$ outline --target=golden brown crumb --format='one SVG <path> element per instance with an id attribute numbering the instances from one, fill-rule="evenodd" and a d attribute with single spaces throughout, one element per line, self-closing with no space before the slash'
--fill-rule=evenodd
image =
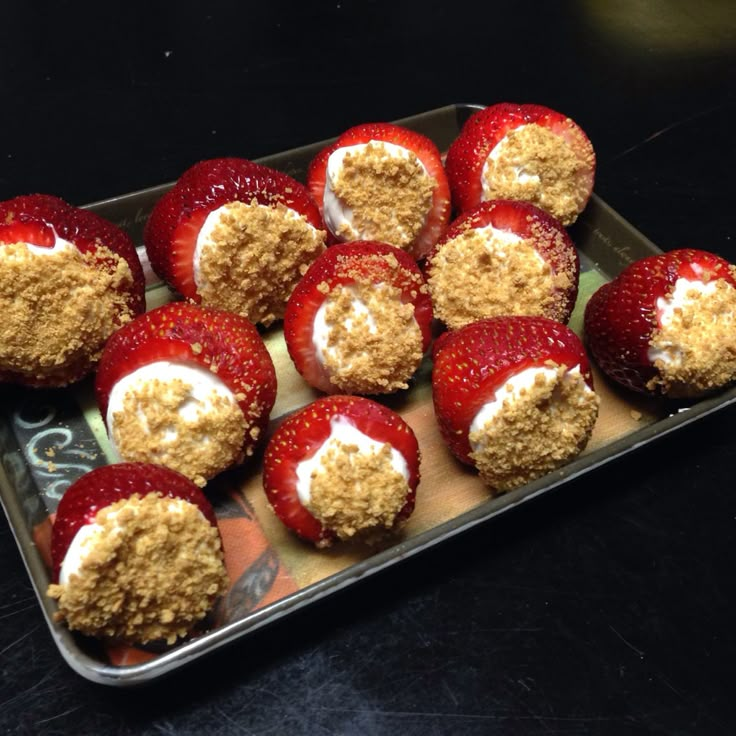
<path id="1" fill-rule="evenodd" d="M 202 248 L 199 266 L 201 275 L 198 290 L 203 304 L 238 313 L 255 323 L 267 325 L 283 317 L 286 303 L 294 288 L 309 266 L 325 248 L 325 232 L 314 228 L 301 216 L 295 215 L 294 211 L 278 202 L 273 207 L 261 205 L 254 199 L 251 203 L 233 202 L 225 206 L 219 222 Z"/>
<path id="2" fill-rule="evenodd" d="M 99 511 L 94 521 L 102 528 L 94 536 L 94 547 L 90 547 L 76 574 L 71 574 L 66 584 L 50 585 L 47 594 L 59 602 L 58 620 L 65 620 L 70 628 L 92 636 L 112 638 L 139 644 L 161 640 L 173 645 L 177 638 L 186 636 L 197 622 L 204 618 L 218 596 L 227 590 L 228 583 L 218 531 L 205 518 L 194 504 L 165 497 L 158 493 L 150 493 L 143 497 L 134 495 Z"/>
<path id="3" fill-rule="evenodd" d="M 521 388 L 517 396 L 499 397 L 504 400 L 501 410 L 481 427 L 469 434 L 470 445 L 476 448 L 471 454 L 481 476 L 488 486 L 499 492 L 507 491 L 529 482 L 563 465 L 577 455 L 587 443 L 597 418 L 599 401 L 594 392 L 585 389 L 584 378 L 578 373 L 567 373 L 565 366 L 557 366 L 554 375 L 538 373 L 530 389 Z M 507 383 L 506 391 L 511 390 Z"/>
<path id="4" fill-rule="evenodd" d="M 408 151 L 406 156 L 391 155 L 382 142 L 370 142 L 357 151 L 349 151 L 344 156 L 341 169 L 330 183 L 335 194 L 352 212 L 353 228 L 345 223 L 335 234 L 343 240 L 376 240 L 406 249 L 411 247 L 423 228 L 432 205 L 433 193 L 436 183 L 427 173 L 416 155 Z"/>
<path id="5" fill-rule="evenodd" d="M 548 212 L 565 225 L 572 224 L 586 204 L 588 193 L 586 173 L 593 165 L 594 153 L 588 141 L 572 125 L 568 130 L 568 135 L 577 137 L 576 148 L 586 152 L 580 157 L 570 144 L 560 135 L 532 122 L 510 131 L 495 150 L 498 155 L 495 159 L 488 158 L 483 177 L 483 196 L 485 200 L 504 198 L 528 201 Z M 525 175 L 519 178 L 517 171 Z"/>
<path id="6" fill-rule="evenodd" d="M 82 254 L 75 246 L 44 255 L 34 254 L 25 243 L 0 245 L 0 368 L 37 379 L 64 375 L 70 365 L 89 365 L 98 360 L 107 339 L 115 329 L 132 318 L 125 291 L 133 284 L 133 278 L 126 260 L 101 246 L 96 254 Z"/>
<path id="7" fill-rule="evenodd" d="M 153 462 L 177 470 L 201 486 L 221 471 L 242 460 L 245 432 L 250 431 L 239 405 L 213 390 L 208 397 L 211 407 L 202 406 L 195 412 L 191 412 L 192 386 L 179 378 L 166 380 L 153 379 L 131 386 L 124 395 L 122 411 L 114 412 L 111 430 L 112 438 L 122 458 L 132 462 Z"/>
<path id="8" fill-rule="evenodd" d="M 642 412 L 633 409 L 631 410 L 630 411 L 630 415 L 634 421 L 638 421 L 637 422 L 641 420 L 643 416 Z"/>

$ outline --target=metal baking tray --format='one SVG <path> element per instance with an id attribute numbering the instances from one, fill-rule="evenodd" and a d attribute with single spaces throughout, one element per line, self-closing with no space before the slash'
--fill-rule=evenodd
<path id="1" fill-rule="evenodd" d="M 258 457 L 246 467 L 223 474 L 208 487 L 225 541 L 225 552 L 233 585 L 201 633 L 171 648 L 142 650 L 106 646 L 70 632 L 53 620 L 55 604 L 44 595 L 49 582 L 48 554 L 51 519 L 63 491 L 79 476 L 106 461 L 107 438 L 94 401 L 89 379 L 70 389 L 45 391 L 0 386 L 0 498 L 50 630 L 63 657 L 76 672 L 94 682 L 116 686 L 138 685 L 150 682 L 368 576 L 548 492 L 566 482 L 704 416 L 730 405 L 736 397 L 736 387 L 687 406 L 636 396 L 614 386 L 596 372 L 596 388 L 601 396 L 601 416 L 587 451 L 560 470 L 504 495 L 492 497 L 473 471 L 455 462 L 442 444 L 434 420 L 429 383 L 431 367 L 427 358 L 410 389 L 385 401 L 402 414 L 417 433 L 424 456 L 416 510 L 403 535 L 382 550 L 346 545 L 319 552 L 288 533 L 268 510 L 260 484 Z M 605 203 L 595 195 L 570 232 L 582 258 L 581 289 L 570 325 L 580 333 L 583 305 L 594 289 L 637 259 L 661 251 Z M 124 227 L 140 247 L 143 226 L 155 202 L 172 184 L 166 184 L 87 205 L 90 209 Z M 317 396 L 297 375 L 287 356 L 278 326 L 263 333 L 278 369 L 279 392 L 272 416 L 271 432 L 280 418 Z M 433 139 L 440 149 L 445 151 L 467 118 L 482 105 L 455 104 L 396 121 Z M 304 182 L 308 162 L 329 140 L 258 159 Z M 173 297 L 148 269 L 147 303 L 150 308 Z"/>

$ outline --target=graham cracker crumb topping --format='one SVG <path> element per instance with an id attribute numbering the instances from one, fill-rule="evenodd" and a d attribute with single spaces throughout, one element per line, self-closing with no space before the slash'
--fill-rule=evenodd
<path id="1" fill-rule="evenodd" d="M 538 124 L 531 123 L 510 131 L 494 150 L 496 157 L 489 156 L 484 167 L 483 182 L 483 200 L 502 198 L 528 201 L 548 212 L 564 225 L 572 224 L 584 207 L 588 196 L 587 173 L 593 165 L 594 155 L 588 143 L 576 129 L 571 127 L 567 134 L 581 138 L 578 148 L 587 153 L 581 157 L 563 137 Z"/>
<path id="2" fill-rule="evenodd" d="M 416 155 L 406 149 L 407 156 L 392 154 L 382 142 L 372 141 L 358 150 L 348 152 L 343 156 L 341 170 L 330 182 L 333 192 L 352 213 L 353 228 L 344 223 L 335 234 L 345 240 L 364 239 L 381 241 L 405 249 L 410 248 L 422 230 L 432 206 L 433 194 L 436 184 L 426 171 Z"/>
<path id="3" fill-rule="evenodd" d="M 497 492 L 505 492 L 529 482 L 563 465 L 577 455 L 587 443 L 597 418 L 599 401 L 595 393 L 585 389 L 585 383 L 581 374 L 553 364 L 555 374 L 538 373 L 531 388 L 521 388 L 518 394 L 512 396 L 508 384 L 497 393 L 503 404 L 499 412 L 485 423 L 483 427 L 470 433 L 469 438 L 473 451 L 470 455 L 485 483 Z"/>
<path id="4" fill-rule="evenodd" d="M 63 247 L 50 254 L 37 255 L 24 243 L 0 245 L 0 370 L 7 370 L 38 379 L 64 373 L 67 366 L 92 364 L 98 360 L 107 339 L 117 328 L 132 318 L 127 294 L 134 280 L 126 260 L 101 245 L 95 253 L 82 253 L 75 247 Z"/>
<path id="5" fill-rule="evenodd" d="M 128 388 L 123 399 L 123 410 L 112 414 L 111 435 L 120 455 L 127 461 L 157 463 L 181 472 L 200 486 L 220 472 L 243 459 L 243 448 L 246 432 L 250 429 L 238 404 L 227 397 L 213 390 L 202 404 L 196 405 L 192 393 L 192 385 L 178 378 L 165 380 L 155 379 L 140 382 Z"/>
<path id="6" fill-rule="evenodd" d="M 87 551 L 77 572 L 70 575 L 66 583 L 49 586 L 47 594 L 59 603 L 58 620 L 65 620 L 70 628 L 92 636 L 105 637 L 141 644 L 152 641 L 164 640 L 170 644 L 187 635 L 212 607 L 217 596 L 225 592 L 228 586 L 219 534 L 194 504 L 150 493 L 142 497 L 136 494 L 100 510 L 94 522 L 101 527 L 85 546 Z"/>
<path id="7" fill-rule="evenodd" d="M 325 248 L 325 232 L 314 228 L 303 218 L 278 201 L 274 206 L 260 205 L 254 198 L 249 204 L 237 201 L 225 205 L 211 236 L 201 249 L 198 290 L 203 304 L 238 313 L 253 322 L 268 325 L 284 316 L 286 302 L 294 288 L 309 266 Z"/>

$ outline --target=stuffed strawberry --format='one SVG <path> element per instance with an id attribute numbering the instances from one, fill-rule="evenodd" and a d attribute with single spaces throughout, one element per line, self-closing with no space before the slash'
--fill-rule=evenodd
<path id="1" fill-rule="evenodd" d="M 433 142 L 423 135 L 393 124 L 374 123 L 355 126 L 342 134 L 335 143 L 322 150 L 311 163 L 307 177 L 308 187 L 319 207 L 331 236 L 337 241 L 374 240 L 389 243 L 410 252 L 417 259 L 422 258 L 437 241 L 447 224 L 451 211 L 450 191 L 439 151 Z"/>
<path id="2" fill-rule="evenodd" d="M 548 212 L 564 225 L 572 224 L 585 207 L 592 193 L 595 173 L 595 154 L 589 139 L 580 127 L 568 117 L 541 105 L 500 103 L 475 112 L 466 122 L 447 152 L 446 168 L 455 208 L 460 211 L 471 209 L 483 201 L 502 198 L 529 201 Z"/>
<path id="3" fill-rule="evenodd" d="M 178 470 L 201 486 L 220 472 L 251 455 L 267 424 L 276 396 L 276 377 L 273 362 L 256 328 L 245 318 L 232 313 L 185 303 L 171 303 L 151 311 L 131 322 L 116 333 L 105 348 L 97 374 L 95 386 L 99 408 L 106 423 L 113 448 L 121 460 L 157 463 Z"/>
<path id="4" fill-rule="evenodd" d="M 586 340 L 592 356 L 607 375 L 628 388 L 647 393 L 681 398 L 696 397 L 725 386 L 736 378 L 736 267 L 715 254 L 695 249 L 678 249 L 665 254 L 650 256 L 633 263 L 613 280 L 599 288 L 587 303 L 584 323 Z"/>
<path id="5" fill-rule="evenodd" d="M 598 399 L 594 392 L 589 364 L 580 339 L 565 325 L 545 317 L 501 316 L 472 323 L 453 332 L 444 333 L 435 345 L 432 383 L 435 411 L 441 433 L 450 450 L 459 460 L 476 466 L 485 483 L 496 492 L 507 491 L 547 474 L 572 459 L 585 447 L 597 419 Z"/>
<path id="6" fill-rule="evenodd" d="M 0 344 L 0 381 L 35 386 L 63 386 L 81 379 L 94 369 L 106 341 L 117 328 L 144 310 L 144 280 L 142 268 L 132 241 L 122 230 L 89 211 L 74 207 L 55 196 L 35 194 L 0 202 L 0 313 L 2 317 Z"/>
<path id="7" fill-rule="evenodd" d="M 303 538 L 322 548 L 337 540 L 378 538 L 402 525 L 413 511 L 419 476 L 419 450 L 415 434 L 399 415 L 377 402 L 361 397 L 339 395 L 318 399 L 287 418 L 271 438 L 265 452 L 263 480 L 269 503 L 284 524 Z"/>
<path id="8" fill-rule="evenodd" d="M 47 594 L 58 602 L 57 620 L 65 620 L 70 629 L 92 636 L 139 644 L 163 640 L 170 644 L 190 633 L 212 608 L 217 597 L 228 589 L 228 580 L 224 566 L 221 539 L 212 507 L 199 488 L 179 473 L 156 465 L 125 463 L 100 467 L 87 473 L 70 486 L 59 503 L 52 534 L 53 583 Z"/>
<path id="9" fill-rule="evenodd" d="M 396 247 L 381 243 L 357 241 L 330 247 L 313 263 L 289 299 L 284 322 L 284 336 L 289 353 L 300 374 L 314 387 L 327 393 L 386 394 L 405 388 L 417 369 L 431 340 L 432 306 L 424 278 L 413 258 Z"/>
<path id="10" fill-rule="evenodd" d="M 244 159 L 222 158 L 200 162 L 189 168 L 155 206 L 145 227 L 144 242 L 154 271 L 186 298 L 199 303 L 237 313 L 256 323 L 268 325 L 282 317 L 288 296 L 307 267 L 325 248 L 325 237 L 319 212 L 304 186 L 285 174 Z"/>
<path id="11" fill-rule="evenodd" d="M 570 317 L 577 295 L 579 275 L 579 260 L 576 248 L 566 231 L 555 219 L 532 204 L 513 200 L 494 200 L 484 202 L 457 218 L 451 225 L 427 258 L 426 270 L 435 316 L 453 329 L 483 318 L 504 315 L 520 314 L 544 316 L 566 323 Z"/>

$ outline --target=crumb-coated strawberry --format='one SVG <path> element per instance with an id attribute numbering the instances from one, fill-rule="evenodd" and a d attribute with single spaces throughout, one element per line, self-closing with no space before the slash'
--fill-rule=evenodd
<path id="1" fill-rule="evenodd" d="M 360 240 L 373 240 L 389 243 L 405 250 L 418 259 L 424 256 L 440 237 L 449 220 L 451 207 L 449 186 L 439 151 L 434 143 L 426 136 L 394 124 L 382 123 L 367 123 L 350 128 L 315 156 L 308 169 L 307 184 L 323 215 L 325 224 L 334 240 L 341 242 Z"/>
<path id="2" fill-rule="evenodd" d="M 696 249 L 679 249 L 666 253 L 646 257 L 631 264 L 614 279 L 597 290 L 587 304 L 584 321 L 585 339 L 592 356 L 605 374 L 625 387 L 645 393 L 680 398 L 697 397 L 727 385 L 736 378 L 736 267 L 714 253 Z"/>
<path id="3" fill-rule="evenodd" d="M 432 383 L 434 407 L 442 436 L 452 453 L 461 461 L 475 466 L 490 489 L 501 492 L 523 485 L 565 464 L 582 450 L 590 437 L 598 413 L 598 398 L 594 392 L 589 363 L 580 339 L 565 325 L 545 317 L 503 316 L 478 321 L 442 335 L 435 344 Z"/>
<path id="4" fill-rule="evenodd" d="M 176 290 L 190 300 L 243 315 L 253 322 L 267 325 L 281 318 L 289 295 L 306 268 L 324 250 L 326 237 L 319 212 L 305 186 L 286 174 L 245 159 L 231 157 L 201 161 L 185 171 L 173 187 L 157 202 L 145 227 L 144 242 L 153 270 Z"/>
<path id="5" fill-rule="evenodd" d="M 411 255 L 391 245 L 375 242 L 357 241 L 331 246 L 312 265 L 295 289 L 289 300 L 284 321 L 284 336 L 289 353 L 297 369 L 309 384 L 326 393 L 385 394 L 405 388 L 416 371 L 431 340 L 432 305 L 424 277 Z"/>
<path id="6" fill-rule="evenodd" d="M 328 546 L 337 540 L 378 538 L 402 525 L 413 511 L 419 476 L 419 447 L 412 429 L 398 414 L 383 405 L 363 397 L 339 395 L 320 398 L 288 417 L 279 427 L 269 442 L 265 452 L 263 482 L 269 503 L 286 527 L 320 547 Z"/>
<path id="7" fill-rule="evenodd" d="M 564 227 L 546 212 L 529 203 L 513 200 L 494 200 L 481 203 L 455 219 L 427 258 L 426 271 L 435 316 L 453 329 L 483 318 L 505 315 L 532 315 L 544 316 L 565 323 L 569 320 L 577 296 L 579 276 L 579 257 L 574 244 Z"/>
<path id="8" fill-rule="evenodd" d="M 106 424 L 114 451 L 122 460 L 154 462 L 174 468 L 201 485 L 220 472 L 252 455 L 266 427 L 276 397 L 276 375 L 272 359 L 258 331 L 246 318 L 226 311 L 174 302 L 153 310 L 131 322 L 116 333 L 105 348 L 96 377 L 95 387 L 99 409 Z"/>
<path id="9" fill-rule="evenodd" d="M 69 628 L 91 636 L 139 644 L 161 640 L 171 644 L 190 633 L 209 612 L 218 596 L 227 590 L 228 580 L 224 565 L 221 539 L 212 507 L 200 489 L 181 474 L 162 466 L 140 463 L 123 463 L 100 467 L 85 474 L 69 487 L 59 503 L 52 531 L 53 582 L 48 591 L 49 596 L 58 601 L 57 620 L 65 621 Z"/>
<path id="10" fill-rule="evenodd" d="M 0 381 L 33 386 L 62 386 L 75 382 L 94 370 L 105 343 L 113 331 L 145 309 L 143 271 L 133 243 L 124 231 L 90 211 L 75 207 L 52 195 L 34 194 L 21 196 L 0 203 L 0 312 L 3 316 L 0 331 Z"/>
<path id="11" fill-rule="evenodd" d="M 596 162 L 592 144 L 580 126 L 568 117 L 545 106 L 533 104 L 499 103 L 473 113 L 449 148 L 445 163 L 455 209 L 461 212 L 472 208 L 482 201 L 503 198 L 529 201 L 550 213 L 564 225 L 572 224 L 585 207 L 592 193 Z"/>

